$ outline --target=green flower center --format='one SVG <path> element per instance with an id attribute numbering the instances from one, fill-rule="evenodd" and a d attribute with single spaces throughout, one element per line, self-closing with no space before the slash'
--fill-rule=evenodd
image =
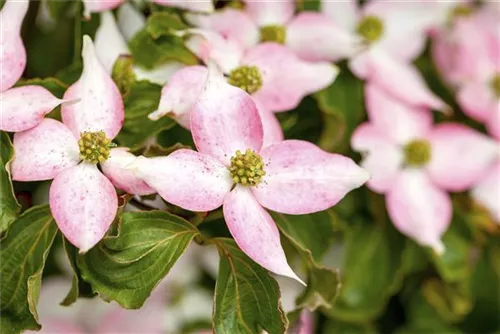
<path id="1" fill-rule="evenodd" d="M 452 18 L 470 16 L 473 12 L 474 11 L 472 7 L 471 6 L 463 5 L 464 4 L 454 7 L 451 13 Z"/>
<path id="2" fill-rule="evenodd" d="M 84 131 L 81 135 L 80 140 L 78 141 L 80 153 L 80 158 L 85 161 L 95 164 L 101 162 L 103 162 L 109 158 L 110 148 L 114 146 L 108 138 L 107 139 L 104 131 L 90 132 Z"/>
<path id="3" fill-rule="evenodd" d="M 275 42 L 280 44 L 284 44 L 286 39 L 286 29 L 284 26 L 278 25 L 269 25 L 260 28 L 260 38 L 261 42 Z"/>
<path id="4" fill-rule="evenodd" d="M 497 98 L 500 98 L 500 73 L 497 73 L 493 78 L 490 83 L 490 85 L 494 93 Z"/>
<path id="5" fill-rule="evenodd" d="M 357 33 L 363 37 L 366 41 L 370 42 L 374 42 L 380 39 L 384 31 L 383 23 L 378 17 L 374 16 L 366 16 L 362 21 L 358 23 L 357 29 Z"/>
<path id="6" fill-rule="evenodd" d="M 238 184 L 238 183 L 244 186 L 254 186 L 258 185 L 261 181 L 263 176 L 266 174 L 264 170 L 264 163 L 262 157 L 255 152 L 249 149 L 247 149 L 245 153 L 242 153 L 238 150 L 235 155 L 230 159 L 231 163 L 229 168 L 231 177 L 234 183 Z"/>
<path id="7" fill-rule="evenodd" d="M 247 93 L 252 94 L 259 90 L 262 86 L 262 78 L 259 69 L 255 66 L 240 66 L 230 72 L 228 80 L 229 84 L 240 88 L 246 91 Z"/>
<path id="8" fill-rule="evenodd" d="M 405 161 L 407 165 L 415 167 L 422 167 L 430 161 L 431 157 L 431 147 L 430 143 L 426 140 L 421 139 L 417 139 L 410 142 L 404 146 L 404 151 Z"/>

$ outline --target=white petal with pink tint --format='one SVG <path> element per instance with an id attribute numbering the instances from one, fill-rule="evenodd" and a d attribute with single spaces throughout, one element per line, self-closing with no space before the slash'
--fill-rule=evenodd
<path id="1" fill-rule="evenodd" d="M 29 4 L 29 0 L 19 1 L 8 0 L 4 5 L 0 13 L 0 81 L 0 93 L 13 86 L 21 76 L 26 66 L 26 53 L 20 33 L 22 23 L 28 9 Z"/>
<path id="2" fill-rule="evenodd" d="M 227 168 L 211 157 L 192 150 L 181 149 L 174 152 L 166 157 L 148 158 L 140 157 L 129 167 L 135 174 L 158 192 L 166 201 L 190 211 L 210 211 L 215 209 L 222 205 L 224 198 L 230 191 L 232 184 Z"/>
<path id="3" fill-rule="evenodd" d="M 15 133 L 13 143 L 15 151 L 15 157 L 11 164 L 12 179 L 18 181 L 38 181 L 51 179 L 55 177 L 62 171 L 69 167 L 75 166 L 79 161 L 79 147 L 77 141 L 74 137 L 69 129 L 61 123 L 52 119 L 45 119 L 37 126 L 26 131 Z"/>
<path id="4" fill-rule="evenodd" d="M 489 84 L 490 83 L 472 80 L 469 80 L 460 87 L 457 94 L 457 101 L 465 114 L 470 117 L 476 120 L 484 123 L 484 122 L 488 121 L 491 116 L 498 112 L 500 105 L 500 99 L 496 98 Z"/>
<path id="5" fill-rule="evenodd" d="M 260 265 L 274 273 L 292 278 L 302 283 L 302 282 L 289 266 L 283 249 L 281 245 L 279 231 L 269 213 L 265 211 L 255 199 L 249 189 L 241 186 L 236 186 L 234 190 L 227 196 L 224 202 L 223 209 L 224 217 L 229 230 L 236 242 L 243 252 Z"/>
<path id="6" fill-rule="evenodd" d="M 245 10 L 259 26 L 276 25 L 284 25 L 293 17 L 295 10 L 295 0 L 263 1 L 244 0 L 245 4 Z"/>
<path id="7" fill-rule="evenodd" d="M 261 74 L 263 83 L 261 88 L 252 95 L 263 107 L 274 112 L 285 111 L 295 108 L 305 96 L 329 86 L 335 79 L 338 73 L 338 68 L 331 63 L 323 62 L 318 62 L 314 63 L 301 60 L 289 49 L 281 45 L 274 43 L 263 43 L 249 49 L 242 59 L 241 64 L 249 66 L 256 66 L 259 70 Z"/>
<path id="8" fill-rule="evenodd" d="M 496 221 L 498 223 L 500 223 L 500 159 L 486 174 L 480 181 L 472 190 L 472 197 L 478 202 L 486 207 L 489 211 L 491 215 Z"/>
<path id="9" fill-rule="evenodd" d="M 433 119 L 430 111 L 424 108 L 413 107 L 406 104 L 389 95 L 388 93 L 373 83 L 370 82 L 365 85 L 365 101 L 368 115 L 371 123 L 377 128 L 382 131 L 394 142 L 400 144 L 404 144 L 413 139 L 425 136 L 432 126 Z"/>
<path id="10" fill-rule="evenodd" d="M 432 248 L 440 255 L 444 250 L 444 246 L 441 241 L 441 237 L 448 227 L 451 221 L 452 215 L 452 206 L 451 201 L 447 193 L 434 186 L 423 171 L 410 169 L 402 172 L 392 188 L 387 194 L 386 199 L 387 209 L 392 221 L 397 229 L 404 234 L 421 244 Z"/>
<path id="11" fill-rule="evenodd" d="M 434 183 L 447 190 L 454 191 L 462 191 L 467 189 L 481 178 L 486 172 L 494 161 L 500 154 L 500 147 L 497 142 L 486 136 L 472 129 L 460 124 L 450 123 L 437 125 L 429 134 L 427 138 L 430 142 L 432 147 L 431 160 L 426 168 Z"/>
<path id="12" fill-rule="evenodd" d="M 356 0 L 335 1 L 327 0 L 321 0 L 321 12 L 331 17 L 338 26 L 346 31 L 351 32 L 355 32 L 356 26 L 358 22 L 359 12 L 358 8 L 358 4 Z"/>
<path id="13" fill-rule="evenodd" d="M 49 195 L 51 212 L 59 228 L 66 238 L 83 253 L 87 251 L 100 241 L 113 221 L 117 211 L 118 200 L 116 192 L 110 181 L 97 169 L 96 165 L 84 162 L 76 166 L 66 169 L 58 175 L 51 184 Z"/>
<path id="14" fill-rule="evenodd" d="M 136 160 L 136 156 L 128 152 L 128 148 L 115 148 L 110 151 L 109 159 L 100 164 L 103 172 L 107 176 L 114 186 L 130 194 L 143 195 L 147 195 L 155 193 L 155 190 L 150 187 L 143 181 L 137 178 L 132 171 L 127 168 L 130 164 Z"/>
<path id="15" fill-rule="evenodd" d="M 150 114 L 148 117 L 153 120 L 157 120 L 163 116 L 167 115 L 173 118 L 184 127 L 190 129 L 190 117 L 191 111 L 206 82 L 208 71 L 206 67 L 197 65 L 183 68 L 175 73 L 163 88 L 161 93 L 161 97 L 158 110 Z"/>
<path id="16" fill-rule="evenodd" d="M 0 131 L 17 132 L 26 130 L 35 126 L 41 122 L 45 115 L 52 111 L 56 107 L 64 101 L 53 96 L 48 90 L 40 86 L 29 85 L 20 87 L 12 88 L 4 92 L 0 93 Z"/>
<path id="17" fill-rule="evenodd" d="M 125 0 L 83 0 L 84 6 L 84 17 L 85 17 L 89 18 L 91 13 L 96 13 L 105 11 L 113 9 L 117 7 L 122 4 Z"/>
<path id="18" fill-rule="evenodd" d="M 264 169 L 266 173 L 261 183 L 251 190 L 259 203 L 270 210 L 290 214 L 305 214 L 324 210 L 334 205 L 339 201 L 350 191 L 361 186 L 369 179 L 368 173 L 357 165 L 349 158 L 336 154 L 327 153 L 309 142 L 296 140 L 287 140 L 263 149 L 260 153 L 265 163 Z"/>
<path id="19" fill-rule="evenodd" d="M 195 144 L 200 152 L 214 157 L 227 166 L 231 158 L 238 149 L 243 152 L 249 149 L 258 152 L 263 145 L 263 126 L 256 105 L 248 94 L 244 91 L 227 83 L 222 75 L 214 64 L 209 70 L 208 78 L 204 88 L 193 108 L 191 114 L 191 130 Z"/>
<path id="20" fill-rule="evenodd" d="M 75 137 L 79 138 L 81 132 L 88 131 L 104 131 L 108 138 L 112 139 L 117 135 L 122 126 L 124 118 L 124 107 L 120 92 L 108 73 L 99 61 L 97 57 L 95 49 L 90 38 L 87 35 L 83 37 L 83 47 L 82 54 L 84 67 L 81 77 L 64 94 L 64 99 L 74 99 L 79 98 L 81 101 L 71 105 L 63 105 L 61 111 L 63 123 L 71 129 Z"/>
<path id="21" fill-rule="evenodd" d="M 145 16 L 130 3 L 125 3 L 119 7 L 117 11 L 117 23 L 119 28 L 125 39 L 128 41 L 133 38 L 135 34 L 141 30 L 146 24 L 146 20 Z"/>
<path id="22" fill-rule="evenodd" d="M 271 112 L 267 110 L 263 107 L 259 105 L 256 100 L 257 107 L 262 123 L 264 136 L 263 143 L 262 147 L 266 147 L 284 140 L 284 136 L 283 131 L 279 122 L 275 114 L 276 113 Z"/>
<path id="23" fill-rule="evenodd" d="M 109 74 L 111 73 L 115 62 L 119 57 L 121 55 L 126 55 L 130 54 L 128 50 L 127 44 L 118 27 L 112 12 L 107 11 L 102 13 L 101 14 L 101 20 L 100 25 L 96 32 L 95 39 L 95 49 L 99 60 Z"/>
<path id="24" fill-rule="evenodd" d="M 303 12 L 298 15 L 289 23 L 286 33 L 286 45 L 296 53 L 300 58 L 310 61 L 316 61 L 327 60 L 334 61 L 353 56 L 356 52 L 360 51 L 361 45 L 361 39 L 354 34 L 341 28 L 329 17 L 321 13 L 307 12 Z"/>
<path id="25" fill-rule="evenodd" d="M 199 12 L 210 12 L 214 11 L 214 8 L 212 0 L 153 0 L 154 3 L 165 6 L 174 7 L 180 8 L 185 10 Z"/>

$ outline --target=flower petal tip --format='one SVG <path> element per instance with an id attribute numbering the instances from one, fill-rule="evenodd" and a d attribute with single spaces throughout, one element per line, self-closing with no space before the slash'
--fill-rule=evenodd
<path id="1" fill-rule="evenodd" d="M 445 253 L 445 247 L 441 240 L 439 240 L 432 245 L 431 246 L 432 249 L 435 254 L 440 257 Z"/>

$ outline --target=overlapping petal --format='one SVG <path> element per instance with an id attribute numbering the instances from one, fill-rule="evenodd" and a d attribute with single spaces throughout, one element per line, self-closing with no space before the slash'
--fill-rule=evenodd
<path id="1" fill-rule="evenodd" d="M 489 211 L 492 217 L 500 224 L 500 194 L 499 190 L 500 180 L 500 161 L 490 168 L 490 169 L 474 188 L 472 190 L 472 197 L 482 205 L 484 205 Z"/>
<path id="2" fill-rule="evenodd" d="M 325 0 L 321 0 L 321 11 L 333 19 L 334 21 L 339 27 L 347 32 L 354 32 L 360 15 L 358 7 L 358 2 L 355 0 L 335 1 Z"/>
<path id="3" fill-rule="evenodd" d="M 139 31 L 144 27 L 146 23 L 146 19 L 143 14 L 136 9 L 131 3 L 125 3 L 120 6 L 117 12 L 117 23 L 120 30 L 124 37 L 127 41 L 131 39 Z"/>
<path id="4" fill-rule="evenodd" d="M 165 6 L 174 7 L 180 8 L 185 10 L 199 12 L 212 12 L 214 9 L 213 0 L 153 0 L 154 3 Z"/>
<path id="5" fill-rule="evenodd" d="M 266 147 L 284 140 L 284 136 L 283 131 L 279 122 L 275 114 L 261 106 L 260 106 L 257 101 L 256 105 L 262 122 L 263 130 L 263 134 L 264 134 L 262 147 Z"/>
<path id="6" fill-rule="evenodd" d="M 38 181 L 51 179 L 55 177 L 62 171 L 70 167 L 77 165 L 79 161 L 79 147 L 77 141 L 74 137 L 69 129 L 63 124 L 55 120 L 47 118 L 35 127 L 25 131 L 16 133 L 13 142 L 15 150 L 15 157 L 11 164 L 12 179 L 18 181 Z"/>
<path id="7" fill-rule="evenodd" d="M 471 80 L 463 84 L 459 89 L 457 95 L 457 100 L 464 113 L 465 113 L 470 117 L 481 122 L 487 122 L 493 115 L 498 114 L 500 106 L 500 100 L 495 96 L 493 91 L 486 82 Z"/>
<path id="8" fill-rule="evenodd" d="M 97 13 L 113 9 L 125 2 L 125 0 L 83 0 L 84 6 L 84 16 L 88 18 L 90 18 L 90 14 L 93 13 Z"/>
<path id="9" fill-rule="evenodd" d="M 102 13 L 101 14 L 101 20 L 100 25 L 96 32 L 95 39 L 95 49 L 99 60 L 108 73 L 111 73 L 115 62 L 120 55 L 129 55 L 127 44 L 119 28 L 111 11 L 107 11 Z"/>
<path id="10" fill-rule="evenodd" d="M 309 142 L 294 140 L 288 140 L 265 148 L 260 152 L 264 161 L 266 174 L 260 184 L 251 190 L 259 203 L 270 210 L 290 214 L 305 214 L 324 210 L 334 205 L 339 201 L 350 191 L 364 184 L 369 178 L 369 174 L 350 159 L 340 155 L 327 153 Z"/>
<path id="11" fill-rule="evenodd" d="M 96 165 L 83 162 L 76 166 L 66 169 L 56 176 L 50 188 L 49 201 L 52 214 L 59 228 L 66 238 L 83 253 L 93 247 L 104 235 L 113 221 L 117 211 L 118 200 L 116 192 L 110 181 L 97 169 Z"/>
<path id="12" fill-rule="evenodd" d="M 295 0 L 265 1 L 259 1 L 245 0 L 245 10 L 248 14 L 259 26 L 278 25 L 284 25 L 293 17 L 295 10 Z"/>

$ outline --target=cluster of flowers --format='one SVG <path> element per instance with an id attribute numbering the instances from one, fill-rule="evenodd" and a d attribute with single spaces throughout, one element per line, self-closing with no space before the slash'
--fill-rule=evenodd
<path id="1" fill-rule="evenodd" d="M 128 53 L 126 39 L 132 37 L 144 20 L 131 6 L 119 1 L 84 1 L 87 12 L 104 12 L 94 43 L 85 35 L 83 43 L 83 71 L 80 79 L 68 89 L 61 101 L 39 86 L 12 87 L 20 77 L 26 64 L 26 57 L 19 30 L 29 2 L 7 1 L 2 11 L 2 109 L 1 130 L 14 132 L 15 158 L 11 165 L 12 179 L 19 181 L 54 180 L 50 188 L 50 205 L 54 218 L 66 238 L 85 253 L 103 237 L 115 217 L 118 203 L 115 188 L 137 195 L 157 193 L 166 201 L 191 211 L 210 211 L 222 206 L 228 228 L 241 249 L 255 261 L 272 272 L 299 280 L 287 263 L 279 238 L 279 233 L 267 209 L 288 214 L 305 214 L 324 210 L 336 204 L 347 192 L 366 183 L 373 191 L 385 194 L 388 212 L 395 226 L 403 233 L 440 253 L 444 250 L 440 238 L 451 222 L 452 206 L 448 192 L 467 190 L 474 186 L 473 195 L 498 218 L 499 149 L 495 140 L 461 124 L 446 123 L 433 126 L 431 110 L 452 112 L 450 107 L 429 90 L 412 62 L 423 52 L 428 36 L 432 37 L 433 56 L 444 77 L 456 90 L 459 103 L 469 116 L 484 123 L 495 138 L 499 138 L 500 65 L 499 58 L 500 37 L 496 28 L 500 11 L 494 4 L 476 8 L 474 4 L 453 2 L 402 2 L 370 1 L 359 8 L 356 1 L 322 1 L 321 12 L 296 12 L 295 1 L 264 2 L 246 1 L 241 8 L 228 7 L 216 11 L 210 1 L 184 2 L 157 0 L 157 4 L 181 6 L 190 11 L 185 17 L 194 27 L 182 32 L 188 47 L 205 64 L 177 69 L 164 86 L 158 110 L 149 116 L 154 120 L 168 115 L 191 132 L 198 151 L 180 149 L 165 157 L 136 157 L 123 147 L 113 147 L 112 141 L 121 129 L 124 118 L 124 108 L 121 96 L 109 73 L 119 55 Z M 274 113 L 294 109 L 304 97 L 328 86 L 335 80 L 338 70 L 332 62 L 347 59 L 350 70 L 365 83 L 365 98 L 369 121 L 358 128 L 352 137 L 352 148 L 366 154 L 360 168 L 349 158 L 325 152 L 308 142 L 285 139 Z M 171 67 L 152 72 L 135 69 L 138 75 L 165 82 Z M 120 30 L 109 10 L 118 6 L 126 27 Z M 43 117 L 61 103 L 62 122 Z M 457 61 L 449 62 L 450 55 L 456 56 Z"/>

